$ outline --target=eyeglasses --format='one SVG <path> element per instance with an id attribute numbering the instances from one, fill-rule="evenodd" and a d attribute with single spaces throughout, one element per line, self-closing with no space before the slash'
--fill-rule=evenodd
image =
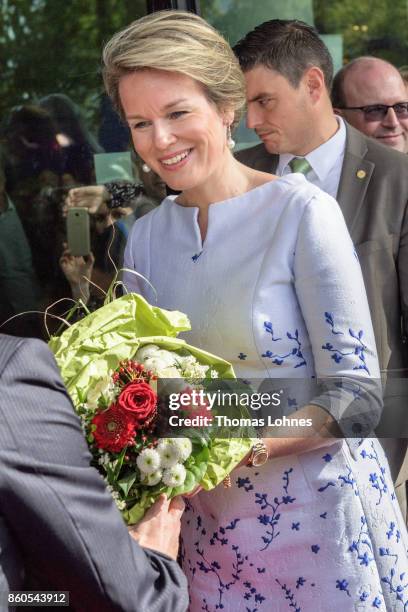
<path id="1" fill-rule="evenodd" d="M 356 110 L 360 111 L 364 113 L 364 118 L 367 122 L 376 121 L 380 121 L 384 119 L 387 114 L 389 109 L 392 108 L 398 118 L 403 119 L 408 118 L 408 102 L 400 102 L 393 105 L 377 104 L 369 105 L 358 107 L 342 107 L 343 110 Z"/>

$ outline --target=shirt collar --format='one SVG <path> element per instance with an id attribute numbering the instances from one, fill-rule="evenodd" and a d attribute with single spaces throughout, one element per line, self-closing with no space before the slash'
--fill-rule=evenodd
<path id="1" fill-rule="evenodd" d="M 339 127 L 335 134 L 328 140 L 305 156 L 310 165 L 320 181 L 324 181 L 332 168 L 333 168 L 344 153 L 346 141 L 346 131 L 344 122 L 342 118 L 336 115 L 336 117 Z M 295 156 L 291 154 L 286 153 L 279 156 L 279 163 L 277 169 L 277 174 L 281 176 L 289 163 Z"/>

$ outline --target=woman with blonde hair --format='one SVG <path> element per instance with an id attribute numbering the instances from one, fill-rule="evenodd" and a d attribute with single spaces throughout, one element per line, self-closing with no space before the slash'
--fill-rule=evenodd
<path id="1" fill-rule="evenodd" d="M 232 362 L 238 376 L 249 378 L 335 381 L 324 392 L 296 406 L 296 398 L 286 397 L 281 406 L 284 413 L 312 419 L 320 435 L 306 436 L 306 427 L 295 437 L 260 438 L 243 462 L 231 474 L 232 488 L 221 487 L 191 497 L 183 519 L 183 567 L 190 581 L 190 611 L 233 611 L 325 610 L 396 610 L 406 599 L 407 535 L 393 491 L 389 469 L 381 447 L 374 438 L 366 438 L 377 422 L 380 401 L 375 381 L 379 374 L 372 326 L 359 264 L 337 203 L 297 173 L 280 178 L 245 167 L 233 157 L 231 132 L 244 107 L 244 81 L 239 65 L 225 39 L 198 16 L 177 11 L 155 13 L 137 21 L 111 38 L 104 50 L 104 77 L 107 91 L 130 128 L 135 149 L 144 162 L 144 171 L 154 170 L 179 195 L 167 197 L 158 208 L 135 223 L 126 246 L 125 266 L 144 275 L 157 291 L 158 306 L 187 312 L 193 326 L 187 340 Z M 360 415 L 360 438 L 348 441 L 327 435 L 358 400 L 349 390 L 357 380 L 375 416 Z M 149 286 L 128 273 L 127 286 L 154 300 Z"/>

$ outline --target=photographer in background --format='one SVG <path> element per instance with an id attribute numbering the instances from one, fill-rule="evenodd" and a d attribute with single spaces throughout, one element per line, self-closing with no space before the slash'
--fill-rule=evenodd
<path id="1" fill-rule="evenodd" d="M 19 313 L 38 309 L 39 295 L 39 289 L 37 279 L 32 264 L 31 251 L 22 224 L 15 208 L 5 189 L 5 178 L 2 161 L 0 158 L 0 324 Z M 27 336 L 35 336 L 40 335 L 38 322 L 29 315 L 12 320 L 3 329 L 10 334 L 17 334 Z"/>

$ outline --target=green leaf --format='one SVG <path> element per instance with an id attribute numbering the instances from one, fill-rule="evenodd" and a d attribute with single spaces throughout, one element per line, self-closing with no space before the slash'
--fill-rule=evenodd
<path id="1" fill-rule="evenodd" d="M 135 482 L 137 477 L 136 473 L 134 471 L 133 473 L 129 473 L 128 475 L 121 479 L 117 481 L 117 485 L 121 488 L 126 498 L 127 497 L 131 488 Z"/>
<path id="2" fill-rule="evenodd" d="M 115 463 L 114 464 L 114 477 L 116 481 L 118 478 L 122 467 L 127 448 L 127 446 L 122 449 L 122 450 Z"/>

